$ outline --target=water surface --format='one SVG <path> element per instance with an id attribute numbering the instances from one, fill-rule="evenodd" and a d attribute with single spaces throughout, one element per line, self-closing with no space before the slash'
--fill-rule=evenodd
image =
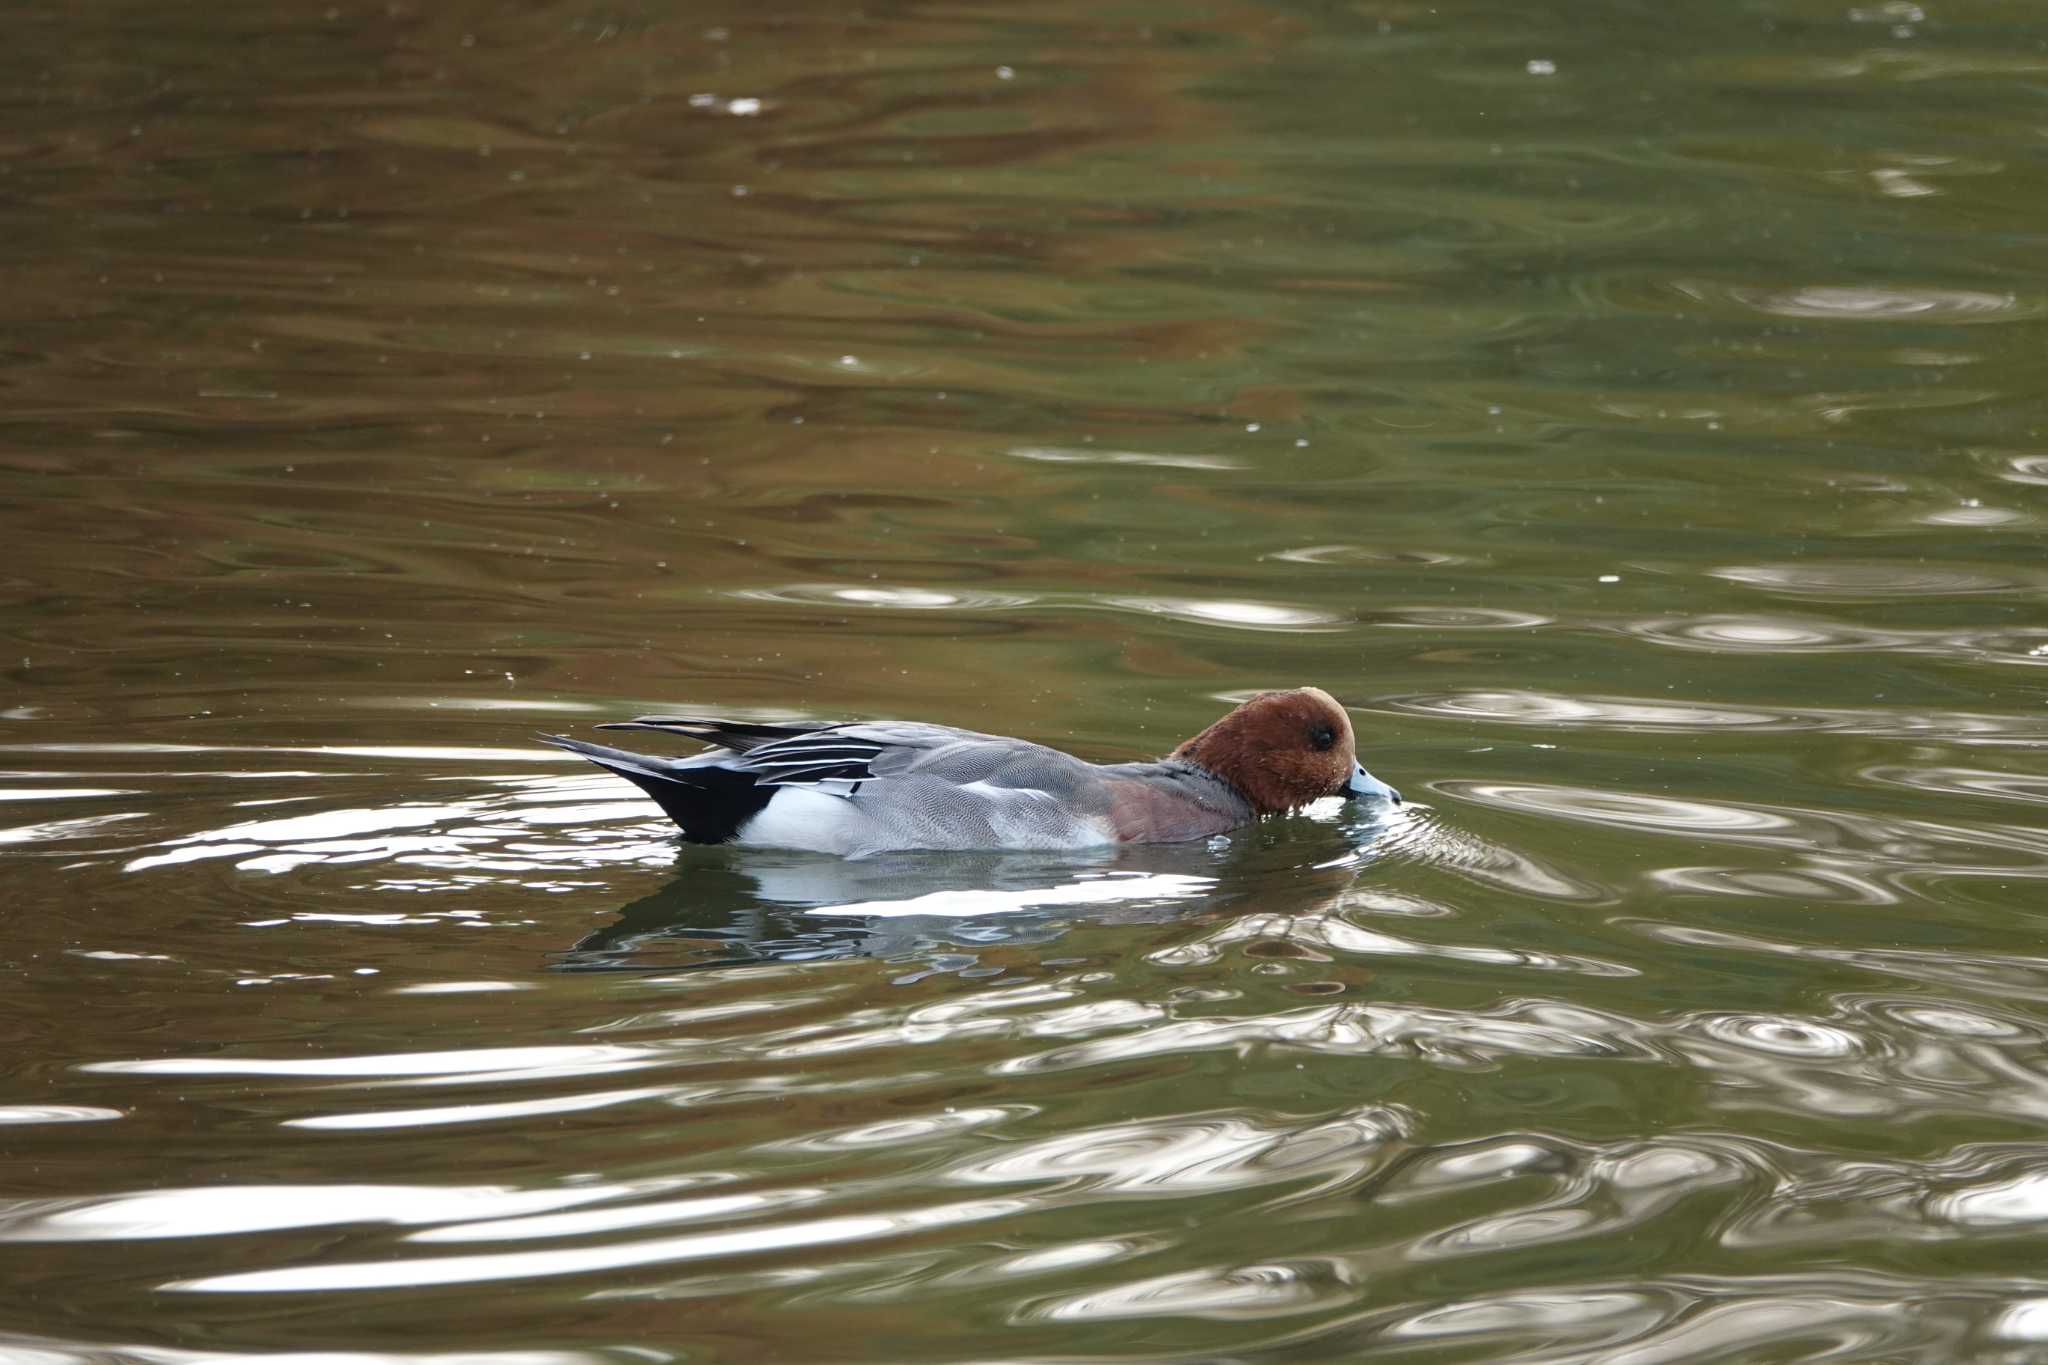
<path id="1" fill-rule="evenodd" d="M 2048 1352 L 2048 1023 L 2043 354 L 2041 143 L 2048 23 L 2012 4 L 933 6 L 234 6 L 187 14 L 118 1 L 87 14 L 30 5 L 5 50 L 0 512 L 9 598 L 0 717 L 1 1036 L 0 1347 L 20 1360 L 741 1361 L 2022 1361 Z M 659 708 L 773 718 L 909 717 L 1022 735 L 1107 761 L 1158 754 L 1258 687 L 1315 682 L 1350 705 L 1369 766 L 1412 798 L 1393 815 L 1328 805 L 1205 845 L 1065 855 L 819 856 L 680 847 L 633 789 L 527 738 Z"/>

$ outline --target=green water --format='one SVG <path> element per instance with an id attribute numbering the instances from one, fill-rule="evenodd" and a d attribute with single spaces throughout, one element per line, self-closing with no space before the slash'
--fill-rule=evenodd
<path id="1" fill-rule="evenodd" d="M 0 57 L 0 524 L 6 597 L 0 702 L 0 1355 L 33 1363 L 338 1358 L 397 1362 L 2024 1361 L 2048 1359 L 2048 977 L 2042 364 L 2048 349 L 2048 16 L 2021 4 L 1387 5 L 142 6 L 19 9 Z M 1322 807 L 1212 844 L 1102 854 L 874 858 L 679 847 L 650 803 L 530 737 L 663 707 L 731 716 L 924 719 L 1025 736 L 1105 761 L 1160 754 L 1252 689 L 1308 682 L 1348 703 L 1368 766 L 1411 798 L 1395 818 Z"/>

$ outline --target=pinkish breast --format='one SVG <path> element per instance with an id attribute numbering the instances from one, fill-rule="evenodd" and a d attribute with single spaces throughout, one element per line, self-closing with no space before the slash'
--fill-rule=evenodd
<path id="1" fill-rule="evenodd" d="M 1248 822 L 1246 814 L 1219 809 L 1180 793 L 1143 782 L 1127 779 L 1110 781 L 1111 798 L 1109 818 L 1119 843 L 1159 843 L 1182 842 L 1204 838 L 1236 828 Z"/>

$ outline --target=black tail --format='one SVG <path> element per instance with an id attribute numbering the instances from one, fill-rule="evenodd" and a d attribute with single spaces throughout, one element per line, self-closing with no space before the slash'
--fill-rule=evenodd
<path id="1" fill-rule="evenodd" d="M 775 796 L 777 788 L 758 785 L 753 775 L 715 766 L 681 764 L 676 760 L 640 754 L 559 735 L 539 735 L 541 741 L 579 755 L 634 783 L 656 801 L 689 842 L 712 844 L 728 842 Z"/>

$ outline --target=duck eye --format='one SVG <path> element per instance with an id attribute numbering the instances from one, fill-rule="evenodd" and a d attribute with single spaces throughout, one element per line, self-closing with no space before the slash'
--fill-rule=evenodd
<path id="1" fill-rule="evenodd" d="M 1319 751 L 1327 751 L 1333 747 L 1336 735 L 1333 728 L 1326 725 L 1321 725 L 1312 730 L 1310 737 L 1314 748 Z"/>

